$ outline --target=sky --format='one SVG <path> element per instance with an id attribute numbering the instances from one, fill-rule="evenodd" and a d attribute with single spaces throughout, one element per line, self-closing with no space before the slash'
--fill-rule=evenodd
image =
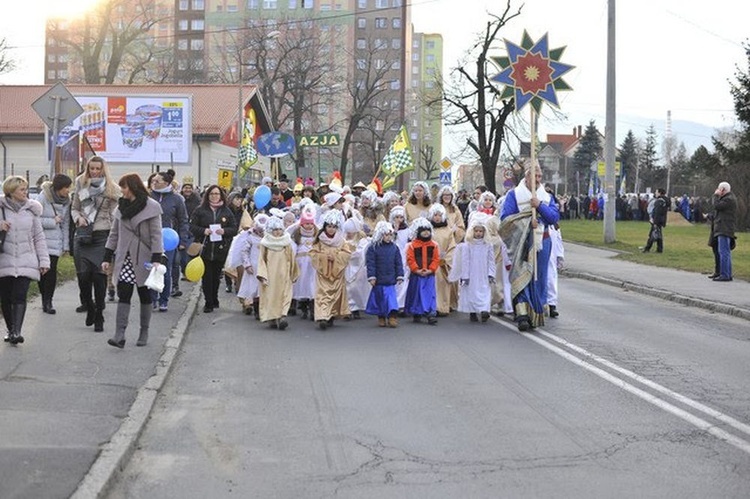
<path id="1" fill-rule="evenodd" d="M 674 123 L 689 122 L 704 125 L 704 129 L 674 127 L 676 139 L 709 144 L 712 129 L 735 126 L 733 103 L 729 90 L 737 67 L 747 72 L 747 60 L 742 45 L 749 37 L 750 2 L 732 0 L 619 0 L 616 13 L 616 82 L 617 143 L 631 128 L 637 137 L 644 137 L 649 123 L 654 123 L 658 135 L 664 135 L 664 122 L 669 109 Z M 606 102 L 607 0 L 578 0 L 566 2 L 551 0 L 528 0 L 524 3 L 512 1 L 511 11 L 521 10 L 521 14 L 501 30 L 501 37 L 519 45 L 525 29 L 534 41 L 548 33 L 550 48 L 567 47 L 560 61 L 575 66 L 564 78 L 574 90 L 558 93 L 562 118 L 545 104 L 540 120 L 540 136 L 549 133 L 570 133 L 576 125 L 586 126 L 593 119 L 599 131 L 604 132 Z M 59 14 L 63 8 L 72 14 L 82 11 L 95 0 L 24 0 L 23 9 L 9 8 L 4 1 L 0 18 L 0 33 L 15 49 L 10 53 L 17 60 L 18 71 L 0 76 L 0 84 L 42 84 L 43 78 L 44 18 L 50 14 Z M 446 74 L 453 68 L 484 29 L 488 19 L 487 12 L 499 14 L 506 4 L 505 0 L 409 0 L 412 6 L 412 22 L 417 32 L 440 33 L 444 41 L 444 70 Z M 444 156 L 461 149 L 457 135 L 446 129 L 444 136 Z M 491 55 L 506 55 L 502 41 Z"/>

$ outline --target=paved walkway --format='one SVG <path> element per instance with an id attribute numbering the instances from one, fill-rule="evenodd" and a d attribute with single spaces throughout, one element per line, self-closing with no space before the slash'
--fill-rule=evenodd
<path id="1" fill-rule="evenodd" d="M 105 334 L 98 334 L 83 325 L 84 315 L 73 312 L 77 302 L 77 286 L 71 281 L 58 290 L 55 302 L 58 314 L 54 316 L 42 314 L 38 299 L 30 305 L 24 330 L 26 343 L 17 347 L 0 344 L 0 453 L 0 494 L 2 498 L 31 497 L 90 498 L 104 495 L 111 481 L 130 456 L 146 423 L 157 396 L 174 362 L 199 301 L 199 286 L 185 286 L 185 296 L 170 302 L 170 312 L 154 314 L 149 345 L 143 349 L 134 347 L 137 330 L 137 310 L 133 309 L 126 348 L 122 351 L 106 345 L 106 340 L 113 332 L 115 304 L 110 302 L 106 311 Z M 587 279 L 750 320 L 750 283 L 738 280 L 726 283 L 713 282 L 701 274 L 643 265 L 617 260 L 615 252 L 566 243 L 566 276 Z"/>

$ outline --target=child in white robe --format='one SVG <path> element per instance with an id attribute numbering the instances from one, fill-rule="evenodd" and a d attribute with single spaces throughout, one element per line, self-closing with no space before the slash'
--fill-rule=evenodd
<path id="1" fill-rule="evenodd" d="M 291 234 L 292 239 L 297 246 L 296 258 L 299 269 L 299 277 L 293 286 L 293 297 L 301 314 L 301 318 L 313 320 L 314 316 L 314 300 L 316 289 L 316 272 L 312 265 L 311 259 L 309 254 L 318 232 L 315 223 L 315 204 L 304 207 L 301 213 L 299 222 Z"/>
<path id="2" fill-rule="evenodd" d="M 265 226 L 269 218 L 266 214 L 261 213 L 256 215 L 251 229 L 247 231 L 247 235 L 240 249 L 242 265 L 244 268 L 244 275 L 237 295 L 239 299 L 243 300 L 243 312 L 248 315 L 254 314 L 256 320 L 260 320 L 259 309 L 259 284 L 256 274 L 260 247 L 260 243 L 264 235 Z"/>
<path id="3" fill-rule="evenodd" d="M 350 259 L 345 272 L 345 276 L 347 292 L 351 314 L 349 318 L 357 319 L 361 319 L 361 312 L 365 310 L 371 287 L 367 281 L 366 252 L 370 240 L 362 231 L 362 225 L 354 218 L 349 218 L 343 225 L 346 240 L 353 249 Z"/>
<path id="4" fill-rule="evenodd" d="M 406 261 L 406 249 L 409 243 L 411 231 L 406 222 L 406 216 L 405 209 L 401 206 L 396 206 L 391 209 L 389 216 L 389 220 L 396 232 L 395 243 L 399 248 L 404 266 L 403 282 L 397 286 L 397 297 L 399 309 L 402 316 L 406 316 L 403 311 L 406 297 L 406 293 L 408 286 L 408 282 L 410 273 L 408 265 Z"/>
<path id="5" fill-rule="evenodd" d="M 469 227 L 466 233 L 465 240 L 456 249 L 451 276 L 451 280 L 459 282 L 458 301 L 458 312 L 469 313 L 470 322 L 478 322 L 480 316 L 483 323 L 489 319 L 492 302 L 492 287 L 495 282 L 496 273 L 495 252 L 493 246 L 485 237 L 487 233 L 486 225 L 488 216 L 478 211 L 470 219 Z"/>
<path id="6" fill-rule="evenodd" d="M 547 285 L 547 302 L 549 309 L 549 318 L 556 318 L 560 315 L 557 309 L 558 301 L 558 270 L 562 268 L 564 261 L 564 250 L 561 232 L 558 225 L 549 226 L 549 233 L 552 244 L 551 249 L 551 253 L 548 266 Z"/>

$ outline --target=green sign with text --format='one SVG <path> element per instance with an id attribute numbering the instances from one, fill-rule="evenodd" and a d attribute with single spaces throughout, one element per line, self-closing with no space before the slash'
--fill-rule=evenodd
<path id="1" fill-rule="evenodd" d="M 297 142 L 300 147 L 325 147 L 340 146 L 340 139 L 338 134 L 315 134 L 313 135 L 304 135 L 300 136 Z"/>

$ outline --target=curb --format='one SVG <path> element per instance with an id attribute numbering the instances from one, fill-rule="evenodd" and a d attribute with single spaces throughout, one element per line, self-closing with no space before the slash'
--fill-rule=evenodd
<path id="1" fill-rule="evenodd" d="M 87 473 L 79 484 L 71 499 L 86 499 L 104 497 L 114 480 L 127 464 L 135 449 L 139 438 L 153 409 L 156 399 L 166 380 L 174 364 L 175 359 L 184 341 L 186 332 L 194 316 L 201 293 L 201 286 L 197 285 L 192 291 L 185 311 L 174 327 L 164 346 L 164 351 L 158 361 L 155 372 L 137 392 L 135 399 L 127 415 L 108 443 L 104 445 L 101 451 Z"/>
<path id="2" fill-rule="evenodd" d="M 658 288 L 651 287 L 611 277 L 606 277 L 584 272 L 566 269 L 563 269 L 560 274 L 568 277 L 588 280 L 624 289 L 630 291 L 693 307 L 700 308 L 717 313 L 720 313 L 748 320 L 750 320 L 750 310 L 740 307 L 723 303 L 689 296 Z"/>

